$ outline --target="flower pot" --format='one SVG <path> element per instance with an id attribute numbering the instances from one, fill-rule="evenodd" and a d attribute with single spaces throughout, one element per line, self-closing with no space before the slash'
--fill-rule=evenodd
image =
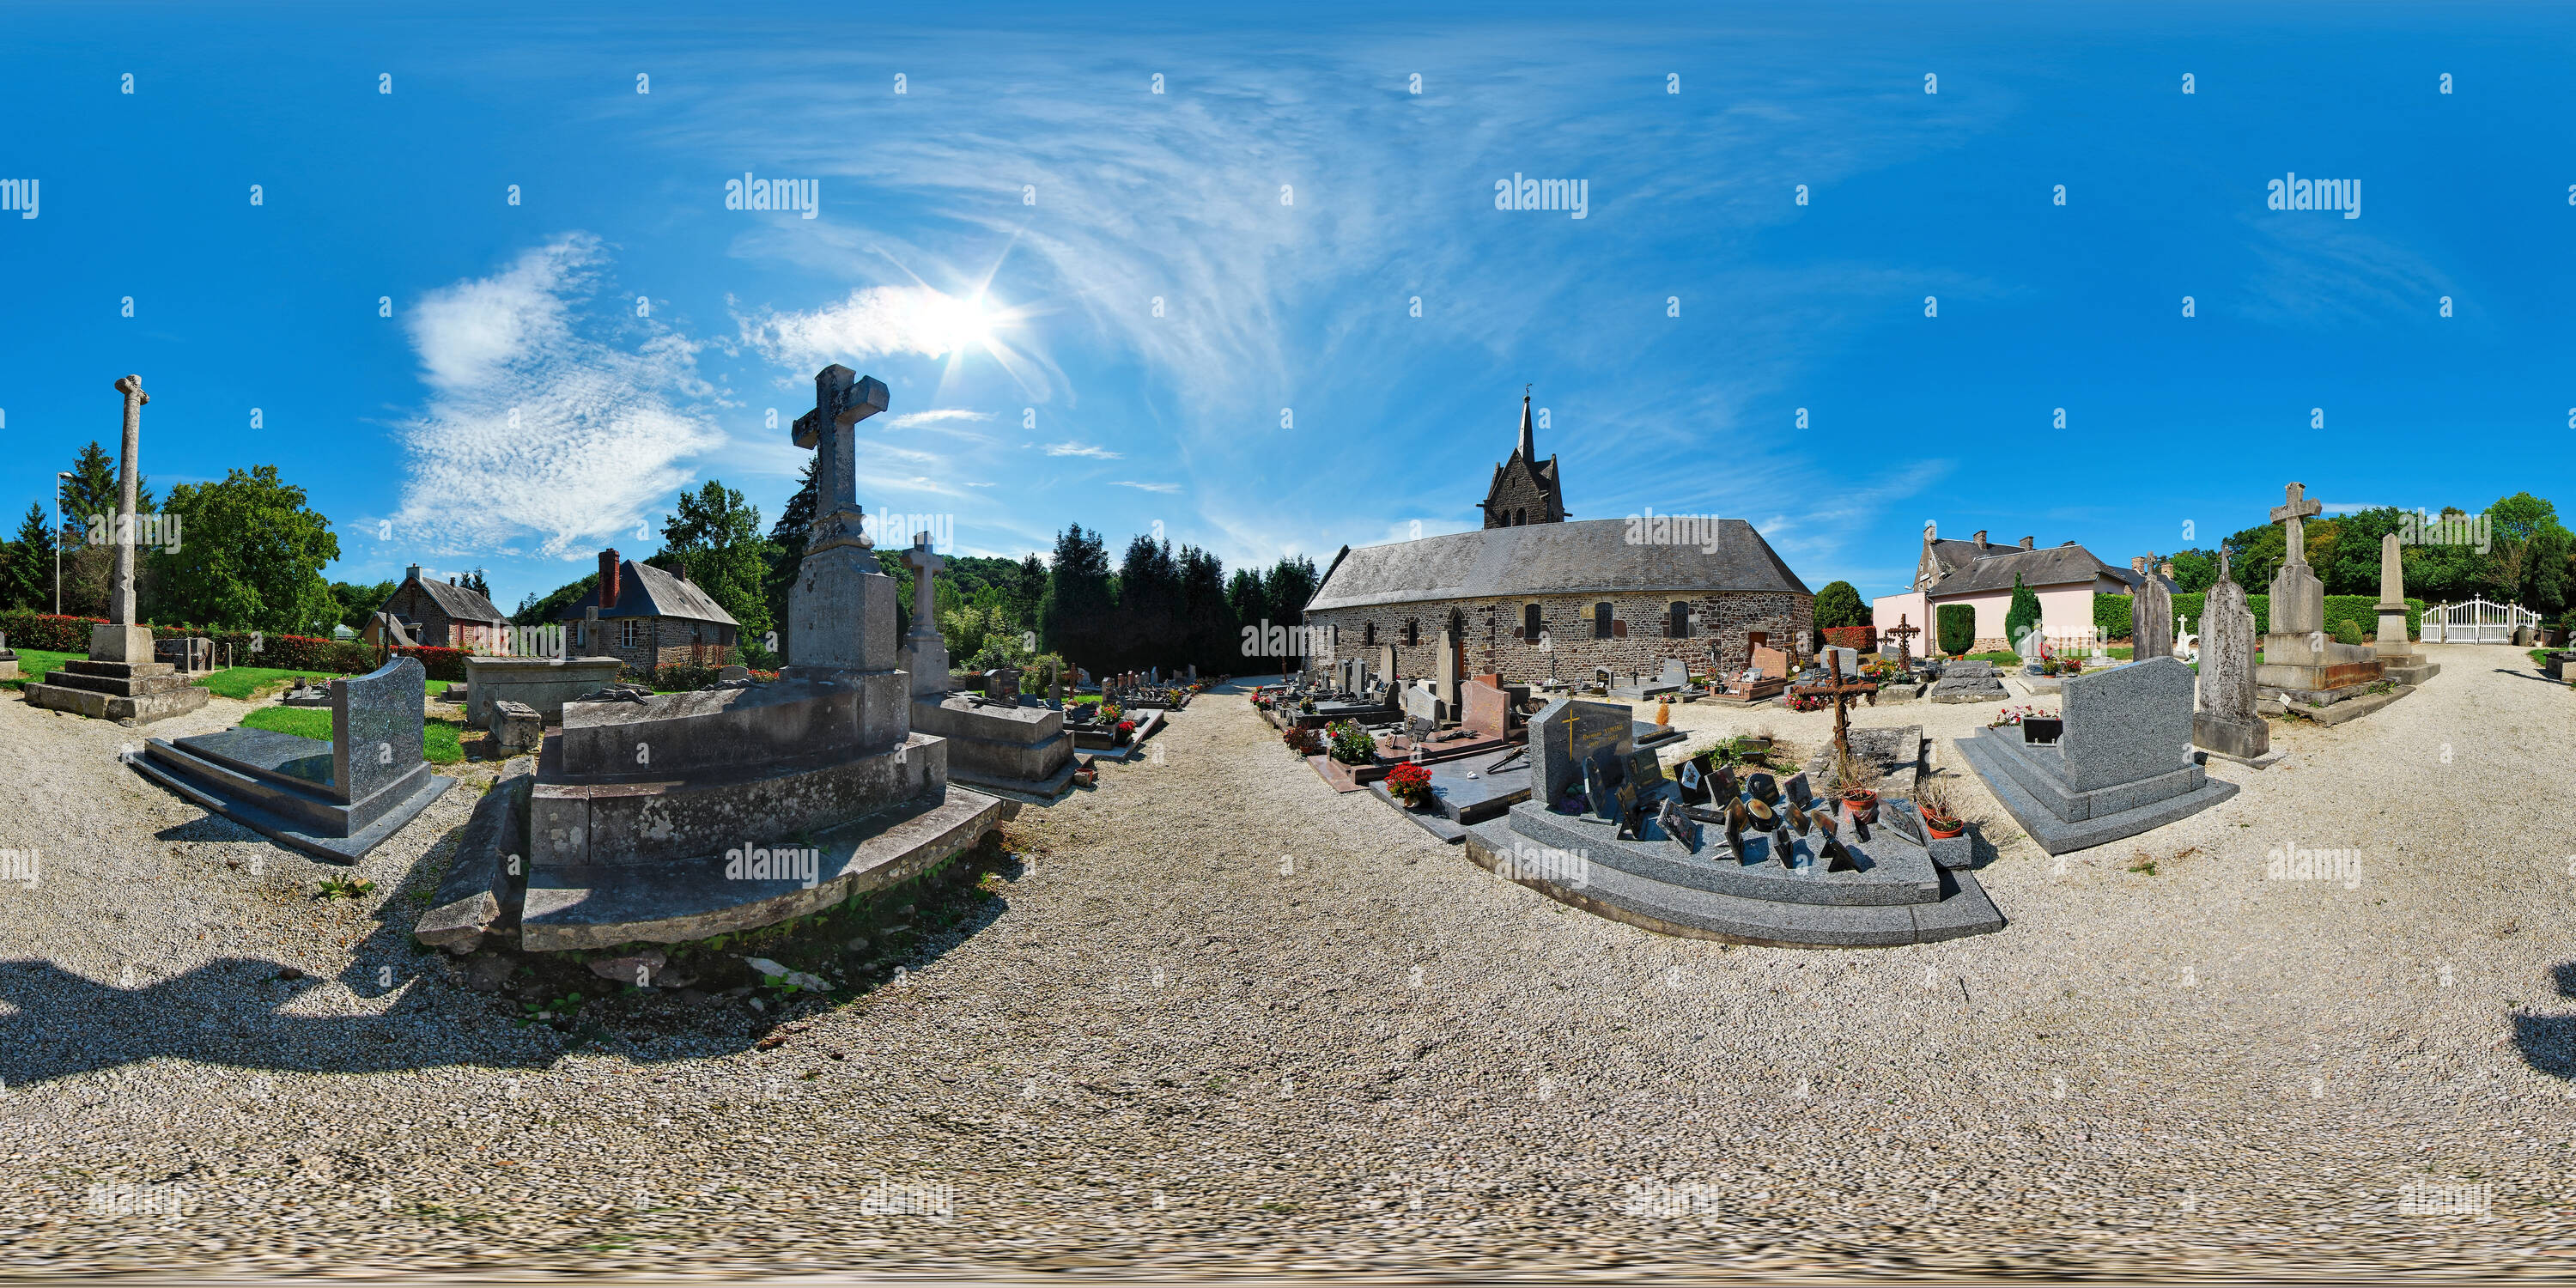
<path id="1" fill-rule="evenodd" d="M 1876 823 L 1878 808 L 1878 794 L 1874 791 L 1863 789 L 1853 789 L 1842 793 L 1842 800 L 1847 813 L 1854 819 L 1864 823 Z"/>
<path id="2" fill-rule="evenodd" d="M 1964 822 L 1957 820 L 1940 820 L 1927 815 L 1923 818 L 1927 829 L 1932 838 L 1951 839 L 1960 836 L 1964 830 Z"/>

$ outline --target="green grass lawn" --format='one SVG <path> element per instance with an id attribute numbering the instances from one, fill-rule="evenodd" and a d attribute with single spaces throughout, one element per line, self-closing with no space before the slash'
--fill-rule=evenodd
<path id="1" fill-rule="evenodd" d="M 240 722 L 242 726 L 276 731 L 328 743 L 332 735 L 332 713 L 326 709 L 274 706 L 254 710 Z M 433 717 L 424 721 L 424 756 L 430 763 L 443 765 L 461 762 L 466 756 L 461 740 L 466 731 L 462 723 Z"/>
<path id="2" fill-rule="evenodd" d="M 19 688 L 29 682 L 41 682 L 46 674 L 68 661 L 85 659 L 85 653 L 48 651 L 18 647 L 17 652 L 21 674 L 18 678 L 0 682 L 0 687 Z"/>
<path id="3" fill-rule="evenodd" d="M 248 667 L 234 667 L 217 671 L 193 683 L 218 695 L 238 700 L 247 700 L 267 689 L 282 689 L 297 677 L 311 677 L 326 681 L 334 677 L 335 673 L 325 671 Z M 324 738 L 328 737 L 326 720 Z"/>

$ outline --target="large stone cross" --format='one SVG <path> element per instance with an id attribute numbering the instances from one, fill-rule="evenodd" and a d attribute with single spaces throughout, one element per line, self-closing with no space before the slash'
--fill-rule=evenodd
<path id="1" fill-rule="evenodd" d="M 944 569 L 947 560 L 932 549 L 930 532 L 924 531 L 916 536 L 915 543 L 902 556 L 903 562 L 915 572 L 914 634 L 936 633 L 935 624 L 925 633 L 924 624 L 932 622 L 935 612 L 933 578 Z"/>
<path id="2" fill-rule="evenodd" d="M 2322 504 L 2304 497 L 2304 484 L 2292 481 L 2285 489 L 2285 505 L 2270 510 L 2269 519 L 2285 526 L 2285 563 L 2305 565 L 2303 519 L 2322 513 Z"/>
<path id="3" fill-rule="evenodd" d="M 866 547 L 862 511 L 857 501 L 855 424 L 882 411 L 888 406 L 888 390 L 880 380 L 862 376 L 839 364 L 833 364 L 816 373 L 816 408 L 797 418 L 792 427 L 795 446 L 817 450 L 815 515 L 809 538 L 809 551 L 838 544 Z"/>

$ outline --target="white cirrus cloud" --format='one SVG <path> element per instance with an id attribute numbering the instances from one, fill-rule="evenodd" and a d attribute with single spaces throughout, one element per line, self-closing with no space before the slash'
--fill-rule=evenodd
<path id="1" fill-rule="evenodd" d="M 401 432 L 411 467 L 394 523 L 421 553 L 521 554 L 523 538 L 536 537 L 534 553 L 550 558 L 634 527 L 652 505 L 695 477 L 681 462 L 721 445 L 725 437 L 698 408 L 716 392 L 694 373 L 697 345 L 674 331 L 637 320 L 625 336 L 583 323 L 574 308 L 595 290 L 608 256 L 596 236 L 577 232 L 530 250 L 494 275 L 458 282 L 428 294 L 403 320 L 431 397 Z"/>
<path id="2" fill-rule="evenodd" d="M 973 340 L 982 322 L 973 303 L 925 286 L 875 286 L 853 290 L 845 300 L 805 312 L 765 310 L 753 317 L 737 317 L 742 342 L 771 360 L 801 371 L 832 363 L 884 355 L 943 356 Z"/>
<path id="3" fill-rule="evenodd" d="M 1123 458 L 1123 454 L 1101 446 L 1068 440 L 1060 443 L 1049 444 L 1044 448 L 1045 454 L 1051 457 L 1077 457 L 1108 460 Z"/>
<path id="4" fill-rule="evenodd" d="M 1112 481 L 1111 485 L 1132 488 L 1148 492 L 1166 494 L 1179 492 L 1180 488 L 1179 484 L 1164 482 L 1144 482 L 1120 480 Z"/>
<path id="5" fill-rule="evenodd" d="M 885 417 L 881 427 L 887 429 L 903 429 L 941 427 L 955 424 L 987 422 L 994 419 L 993 414 L 951 407 L 896 414 Z"/>

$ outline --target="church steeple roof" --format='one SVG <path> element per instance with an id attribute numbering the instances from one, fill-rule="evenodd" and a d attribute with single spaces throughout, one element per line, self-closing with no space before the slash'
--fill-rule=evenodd
<path id="1" fill-rule="evenodd" d="M 1563 505 L 1555 458 L 1540 461 L 1536 456 L 1532 400 L 1526 385 L 1517 443 L 1510 459 L 1496 466 L 1486 501 L 1478 504 L 1485 512 L 1485 527 L 1504 527 L 1543 522 L 1564 522 L 1567 516 Z"/>
<path id="2" fill-rule="evenodd" d="M 1525 460 L 1535 464 L 1536 460 L 1530 394 L 1525 390 L 1519 429 L 1518 453 Z"/>

